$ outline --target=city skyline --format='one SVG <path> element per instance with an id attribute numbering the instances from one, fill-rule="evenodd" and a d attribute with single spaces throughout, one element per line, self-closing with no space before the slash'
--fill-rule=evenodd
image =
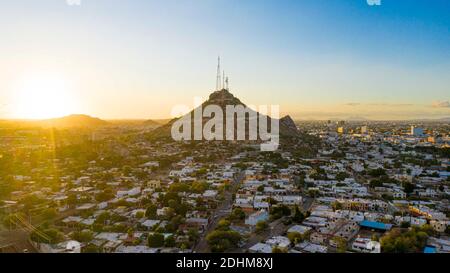
<path id="1" fill-rule="evenodd" d="M 450 6 L 447 1 L 436 1 L 432 7 L 423 1 L 382 1 L 381 6 L 370 6 L 364 1 L 286 1 L 286 5 L 280 6 L 273 1 L 264 2 L 250 1 L 238 5 L 237 1 L 198 2 L 194 1 L 176 2 L 128 1 L 126 6 L 119 1 L 82 1 L 80 6 L 70 6 L 64 0 L 25 1 L 21 0 L 2 4 L 0 23 L 4 42 L 0 45 L 2 62 L 0 66 L 0 119 L 37 119 L 58 117 L 70 114 L 86 114 L 105 119 L 154 119 L 169 118 L 172 107 L 178 104 L 191 105 L 194 97 L 206 98 L 214 90 L 217 54 L 222 57 L 223 67 L 230 78 L 230 91 L 248 104 L 279 104 L 282 114 L 289 114 L 296 119 L 360 119 L 381 120 L 445 118 L 450 116 L 449 88 L 450 79 L 446 76 L 450 70 L 450 20 L 447 16 Z"/>

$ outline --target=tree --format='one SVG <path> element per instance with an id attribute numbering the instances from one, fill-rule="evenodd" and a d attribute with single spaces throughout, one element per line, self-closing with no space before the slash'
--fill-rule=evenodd
<path id="1" fill-rule="evenodd" d="M 175 239 L 173 235 L 169 236 L 164 240 L 164 243 L 165 247 L 174 247 L 176 243 Z"/>
<path id="2" fill-rule="evenodd" d="M 189 185 L 190 184 L 185 183 L 177 182 L 176 183 L 172 183 L 169 187 L 168 192 L 166 195 L 170 193 L 174 193 L 176 194 L 171 196 L 175 197 L 178 197 L 178 192 L 189 192 L 191 189 Z"/>
<path id="3" fill-rule="evenodd" d="M 287 253 L 287 250 L 286 249 L 275 246 L 275 247 L 272 248 L 272 253 Z"/>
<path id="4" fill-rule="evenodd" d="M 140 211 L 136 212 L 135 218 L 136 217 L 138 219 L 140 219 L 144 217 L 145 216 L 145 212 L 141 211 Z"/>
<path id="5" fill-rule="evenodd" d="M 129 176 L 132 170 L 132 168 L 130 166 L 126 165 L 122 167 L 122 171 L 125 175 Z"/>
<path id="6" fill-rule="evenodd" d="M 339 201 L 334 201 L 331 206 L 333 206 L 331 207 L 335 210 L 341 210 L 343 207 L 342 203 L 338 202 Z"/>
<path id="7" fill-rule="evenodd" d="M 192 228 L 190 229 L 189 229 L 187 234 L 189 238 L 189 241 L 194 242 L 196 242 L 199 238 L 200 237 L 199 233 L 197 229 Z"/>
<path id="8" fill-rule="evenodd" d="M 163 247 L 165 242 L 164 235 L 159 233 L 152 233 L 154 234 L 149 234 L 148 239 L 148 246 L 154 248 Z"/>
<path id="9" fill-rule="evenodd" d="M 85 231 L 74 232 L 71 236 L 72 239 L 81 242 L 90 242 L 93 238 L 93 232 L 89 230 L 85 230 Z"/>
<path id="10" fill-rule="evenodd" d="M 372 180 L 371 180 L 369 184 L 371 188 L 380 187 L 384 186 L 383 185 L 383 181 L 380 179 L 374 179 Z"/>
<path id="11" fill-rule="evenodd" d="M 157 206 L 153 204 L 149 204 L 151 205 L 147 206 L 146 210 L 145 215 L 147 218 L 153 218 L 157 217 Z"/>
<path id="12" fill-rule="evenodd" d="M 382 176 L 387 174 L 386 173 L 385 169 L 381 168 L 376 168 L 378 169 L 374 169 L 370 170 L 368 174 L 371 176 L 376 177 Z"/>
<path id="13" fill-rule="evenodd" d="M 308 189 L 308 193 L 309 197 L 314 198 L 315 198 L 319 195 L 319 191 L 316 189 Z"/>
<path id="14" fill-rule="evenodd" d="M 336 179 L 339 181 L 341 181 L 346 180 L 344 179 L 351 177 L 345 172 L 340 172 L 336 175 Z"/>
<path id="15" fill-rule="evenodd" d="M 225 219 L 221 219 L 218 223 L 217 228 L 215 229 L 220 230 L 229 230 L 231 224 L 230 221 L 229 221 Z"/>
<path id="16" fill-rule="evenodd" d="M 108 212 L 104 212 L 97 216 L 96 220 L 95 218 L 95 223 L 104 225 L 105 223 L 106 225 L 106 221 L 110 220 L 111 216 Z"/>
<path id="17" fill-rule="evenodd" d="M 409 224 L 411 223 L 407 221 L 403 221 L 400 225 L 401 228 L 408 228 L 412 225 Z"/>
<path id="18" fill-rule="evenodd" d="M 344 238 L 340 237 L 336 237 L 333 239 L 336 243 L 336 249 L 338 253 L 345 253 L 347 250 L 347 242 Z"/>
<path id="19" fill-rule="evenodd" d="M 236 220 L 234 221 L 244 220 L 245 218 L 245 212 L 240 208 L 234 208 L 232 212 L 229 217 L 231 221 Z"/>
<path id="20" fill-rule="evenodd" d="M 256 224 L 256 228 L 255 226 L 256 232 L 261 232 L 267 229 L 268 227 L 268 225 L 266 221 L 258 221 Z"/>
<path id="21" fill-rule="evenodd" d="M 56 209 L 54 208 L 48 208 L 44 210 L 43 209 L 42 216 L 44 221 L 49 221 L 55 218 L 57 215 L 58 214 Z"/>
<path id="22" fill-rule="evenodd" d="M 232 248 L 236 248 L 241 239 L 241 235 L 237 232 L 229 230 L 230 231 L 216 230 L 208 234 L 206 238 L 208 244 L 212 252 L 223 252 L 227 250 Z"/>
<path id="23" fill-rule="evenodd" d="M 263 192 L 265 187 L 264 185 L 261 185 L 257 187 L 257 191 L 259 192 Z"/>
<path id="24" fill-rule="evenodd" d="M 406 194 L 407 193 L 408 195 L 412 193 L 413 192 L 415 188 L 414 184 L 413 184 L 409 182 L 405 182 L 403 186 L 404 186 L 404 190 Z"/>
<path id="25" fill-rule="evenodd" d="M 304 239 L 303 235 L 298 232 L 289 232 L 287 236 L 291 243 L 295 245 L 296 244 L 301 243 Z"/>
<path id="26" fill-rule="evenodd" d="M 294 216 L 292 218 L 293 221 L 297 223 L 302 223 L 305 218 L 305 216 L 300 210 L 298 206 L 295 206 L 294 212 Z"/>
<path id="27" fill-rule="evenodd" d="M 190 192 L 191 191 L 195 193 L 202 193 L 209 188 L 209 184 L 206 182 L 198 181 L 194 181 L 196 182 L 193 182 L 190 188 Z"/>
<path id="28" fill-rule="evenodd" d="M 127 234 L 129 238 L 133 237 L 134 236 L 134 232 L 133 228 L 129 228 L 127 231 Z"/>
<path id="29" fill-rule="evenodd" d="M 66 201 L 67 205 L 71 206 L 71 207 L 77 204 L 78 203 L 78 199 L 76 194 L 71 193 L 69 194 L 68 195 Z"/>
<path id="30" fill-rule="evenodd" d="M 101 253 L 102 251 L 103 250 L 94 244 L 88 244 L 88 245 L 82 248 L 82 253 Z"/>
<path id="31" fill-rule="evenodd" d="M 426 244 L 428 237 L 434 233 L 431 227 L 427 225 L 420 227 L 413 227 L 407 230 L 401 229 L 394 229 L 385 235 L 380 239 L 382 251 L 386 253 L 408 253 L 421 252 Z"/>
<path id="32" fill-rule="evenodd" d="M 96 201 L 101 202 L 103 202 L 111 199 L 114 198 L 115 195 L 113 194 L 111 190 L 104 190 L 95 195 L 95 197 Z"/>
<path id="33" fill-rule="evenodd" d="M 64 234 L 59 231 L 59 230 L 53 228 L 43 229 L 39 228 L 38 230 L 33 231 L 30 235 L 31 240 L 37 242 L 42 242 L 50 244 L 54 244 L 62 242 L 64 239 Z M 45 234 L 46 238 L 42 238 L 41 234 Z"/>
<path id="34" fill-rule="evenodd" d="M 290 208 L 284 205 L 279 205 L 281 206 L 273 206 L 270 212 L 271 216 L 271 219 L 278 219 L 284 216 L 288 216 L 291 215 L 291 211 Z"/>
<path id="35" fill-rule="evenodd" d="M 371 240 L 374 241 L 378 242 L 380 239 L 378 235 L 376 234 L 374 234 L 371 236 Z"/>

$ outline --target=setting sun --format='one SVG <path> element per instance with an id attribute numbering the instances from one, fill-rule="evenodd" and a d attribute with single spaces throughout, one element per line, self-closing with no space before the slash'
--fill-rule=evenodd
<path id="1" fill-rule="evenodd" d="M 70 114 L 76 110 L 74 94 L 71 86 L 67 80 L 61 75 L 47 74 L 37 74 L 25 77 L 19 81 L 18 85 L 16 86 L 14 94 L 12 114 L 17 118 L 32 119 L 42 119 L 58 117 Z"/>

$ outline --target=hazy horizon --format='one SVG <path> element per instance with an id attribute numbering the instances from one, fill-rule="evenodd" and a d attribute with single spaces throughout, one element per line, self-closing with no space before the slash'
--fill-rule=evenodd
<path id="1" fill-rule="evenodd" d="M 109 122 L 120 121 L 124 122 L 129 121 L 131 122 L 136 121 L 149 121 L 149 120 L 158 122 L 159 121 L 168 121 L 174 118 L 171 117 L 163 118 L 154 118 L 150 117 L 144 118 L 113 118 L 109 119 L 82 113 L 75 113 L 62 116 L 57 116 L 49 118 L 0 118 L 0 121 L 23 122 L 36 122 L 54 119 L 58 119 L 65 118 L 71 116 L 86 116 L 92 118 L 97 118 Z M 289 114 L 284 114 L 290 116 L 295 121 L 343 121 L 341 120 L 352 122 L 361 122 L 398 121 L 406 121 L 404 122 L 413 121 L 439 121 L 448 122 L 450 116 L 443 117 L 439 118 L 421 118 L 399 119 L 382 119 L 352 118 L 340 117 L 318 118 L 305 118 L 292 116 Z"/>
<path id="2" fill-rule="evenodd" d="M 365 0 L 345 1 L 314 0 L 286 1 L 281 5 L 276 1 L 161 1 L 94 1 L 82 0 L 80 6 L 70 6 L 63 0 L 46 0 L 38 1 L 16 0 L 1 4 L 0 23 L 2 38 L 0 49 L 0 119 L 46 119 L 80 113 L 108 120 L 129 119 L 168 119 L 174 105 L 183 104 L 193 108 L 193 97 L 207 98 L 214 88 L 218 54 L 222 59 L 222 67 L 230 78 L 230 91 L 244 103 L 256 105 L 280 105 L 281 114 L 304 120 L 346 119 L 353 117 L 375 120 L 405 120 L 446 118 L 450 116 L 450 16 L 450 1 L 436 0 L 430 6 L 426 1 L 412 0 L 383 0 L 381 6 L 369 6 Z"/>

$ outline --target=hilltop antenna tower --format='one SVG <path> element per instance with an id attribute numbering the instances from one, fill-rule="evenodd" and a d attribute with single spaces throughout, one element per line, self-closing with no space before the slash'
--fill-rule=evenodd
<path id="1" fill-rule="evenodd" d="M 216 89 L 217 91 L 221 89 L 220 87 L 221 81 L 220 65 L 220 56 L 218 56 L 217 74 L 216 77 Z"/>
<path id="2" fill-rule="evenodd" d="M 222 84 L 222 88 L 220 89 L 226 89 L 225 86 L 225 71 L 223 71 Z"/>

